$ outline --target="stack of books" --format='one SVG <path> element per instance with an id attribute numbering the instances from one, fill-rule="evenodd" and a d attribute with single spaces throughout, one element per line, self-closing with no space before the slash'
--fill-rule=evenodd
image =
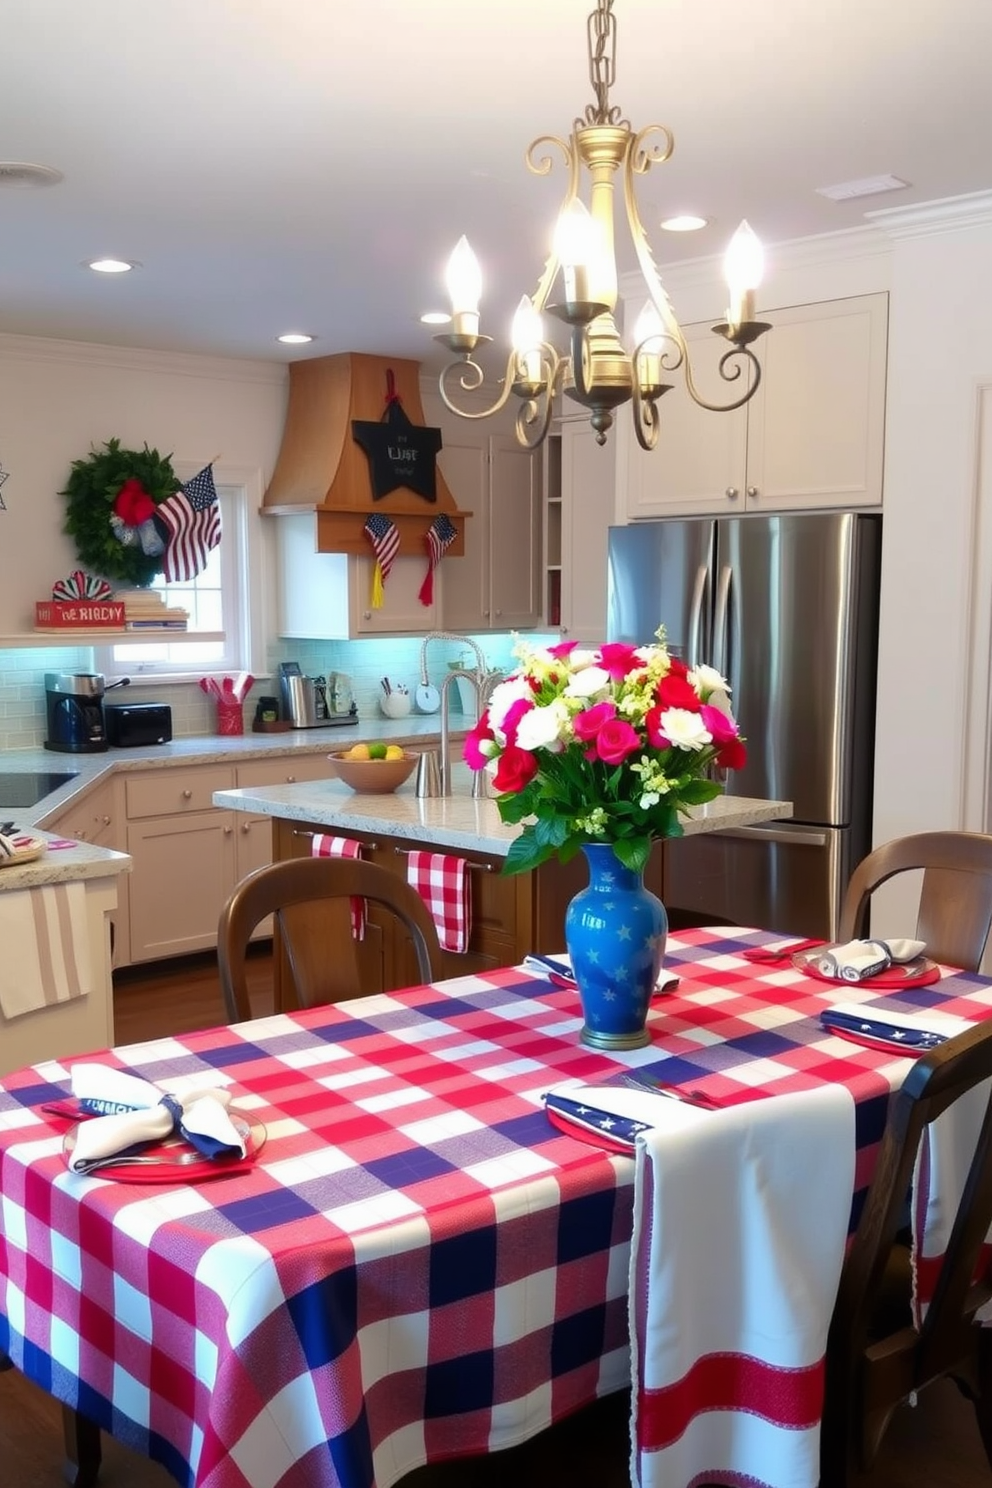
<path id="1" fill-rule="evenodd" d="M 139 589 L 118 591 L 114 596 L 115 601 L 123 603 L 125 629 L 129 631 L 140 630 L 178 630 L 185 631 L 188 627 L 189 612 L 184 608 L 167 606 L 164 597 L 155 591 Z"/>

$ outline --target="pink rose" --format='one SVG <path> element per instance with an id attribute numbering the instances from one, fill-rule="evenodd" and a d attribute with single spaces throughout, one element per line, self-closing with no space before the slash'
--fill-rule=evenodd
<path id="1" fill-rule="evenodd" d="M 578 643 L 574 640 L 559 642 L 548 648 L 548 654 L 557 659 L 563 658 L 568 656 Z"/>
<path id="2" fill-rule="evenodd" d="M 671 747 L 670 741 L 664 733 L 661 726 L 661 719 L 665 709 L 661 706 L 655 706 L 649 710 L 645 716 L 645 725 L 648 741 L 652 747 L 663 750 Z"/>
<path id="3" fill-rule="evenodd" d="M 630 723 L 622 719 L 614 718 L 604 723 L 596 736 L 595 745 L 598 757 L 607 764 L 619 764 L 641 746 L 639 735 Z"/>
<path id="4" fill-rule="evenodd" d="M 705 703 L 699 710 L 707 729 L 711 735 L 714 743 L 718 747 L 737 739 L 738 733 L 736 722 L 720 709 Z"/>
<path id="5" fill-rule="evenodd" d="M 533 709 L 535 705 L 532 699 L 520 698 L 512 703 L 504 716 L 502 724 L 502 730 L 509 744 L 515 743 L 517 730 L 520 720 L 525 714 Z"/>
<path id="6" fill-rule="evenodd" d="M 463 758 L 473 770 L 481 770 L 485 765 L 490 755 L 482 750 L 483 743 L 495 743 L 494 734 L 489 721 L 487 709 L 481 716 L 477 724 L 466 737 L 463 750 Z"/>
<path id="7" fill-rule="evenodd" d="M 500 757 L 494 779 L 494 787 L 497 793 L 516 793 L 523 789 L 537 773 L 538 763 L 534 755 L 510 743 Z"/>
<path id="8" fill-rule="evenodd" d="M 636 655 L 636 647 L 623 643 L 606 643 L 600 649 L 600 658 L 599 665 L 608 673 L 613 681 L 621 681 L 630 672 L 639 668 L 643 665 Z"/>
<path id="9" fill-rule="evenodd" d="M 593 740 L 605 724 L 616 715 L 616 707 L 612 701 L 605 700 L 575 715 L 573 719 L 573 726 L 576 737 L 583 742 Z"/>

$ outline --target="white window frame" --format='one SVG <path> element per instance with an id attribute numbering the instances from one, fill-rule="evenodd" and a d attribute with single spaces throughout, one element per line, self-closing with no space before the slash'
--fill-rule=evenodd
<path id="1" fill-rule="evenodd" d="M 205 675 L 222 675 L 245 671 L 264 676 L 265 565 L 258 513 L 264 488 L 260 470 L 215 462 L 213 472 L 221 510 L 222 534 L 221 540 L 223 633 L 209 632 L 209 639 L 196 643 L 193 629 L 164 641 L 145 635 L 124 641 L 119 638 L 94 650 L 96 670 L 109 675 L 128 674 L 136 683 L 146 678 L 157 683 L 188 683 Z M 185 482 L 197 474 L 203 466 L 174 460 L 176 477 Z"/>

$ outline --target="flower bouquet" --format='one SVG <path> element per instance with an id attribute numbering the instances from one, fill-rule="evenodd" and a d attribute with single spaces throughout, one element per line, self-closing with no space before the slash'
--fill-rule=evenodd
<path id="1" fill-rule="evenodd" d="M 739 769 L 746 752 L 730 707 L 728 684 L 716 669 L 702 664 L 692 668 L 669 654 L 661 627 L 657 644 L 640 647 L 613 642 L 591 651 L 569 641 L 542 650 L 519 642 L 514 652 L 523 662 L 518 672 L 494 688 L 489 704 L 465 741 L 464 756 L 471 768 L 491 771 L 501 820 L 525 825 L 507 854 L 506 873 L 530 870 L 555 855 L 565 862 L 587 844 L 610 844 L 619 862 L 636 873 L 644 872 L 653 839 L 683 835 L 679 812 L 717 797 L 723 787 L 708 775 L 710 765 Z"/>
<path id="2" fill-rule="evenodd" d="M 494 689 L 489 704 L 466 740 L 464 754 L 470 767 L 492 771 L 501 820 L 524 825 L 508 851 L 504 872 L 530 871 L 554 855 L 565 862 L 582 849 L 589 865 L 590 883 L 569 902 L 564 921 L 565 941 L 584 1010 L 583 1042 L 604 1050 L 631 1049 L 648 1043 L 647 1014 L 664 954 L 668 921 L 662 902 L 644 886 L 643 875 L 654 838 L 683 835 L 679 812 L 714 799 L 723 787 L 708 774 L 709 766 L 740 767 L 746 754 L 730 708 L 728 683 L 713 667 L 690 667 L 669 654 L 660 628 L 657 644 L 639 647 L 614 642 L 589 651 L 570 641 L 541 650 L 518 644 L 521 670 Z"/>

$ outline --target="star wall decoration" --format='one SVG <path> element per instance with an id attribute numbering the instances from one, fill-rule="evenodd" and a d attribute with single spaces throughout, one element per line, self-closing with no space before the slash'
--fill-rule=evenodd
<path id="1" fill-rule="evenodd" d="M 365 452 L 368 457 L 373 500 L 379 500 L 401 487 L 409 489 L 429 502 L 436 502 L 436 456 L 442 445 L 441 429 L 414 425 L 409 419 L 397 398 L 389 402 L 383 419 L 379 421 L 352 420 L 352 434 L 355 441 Z"/>

